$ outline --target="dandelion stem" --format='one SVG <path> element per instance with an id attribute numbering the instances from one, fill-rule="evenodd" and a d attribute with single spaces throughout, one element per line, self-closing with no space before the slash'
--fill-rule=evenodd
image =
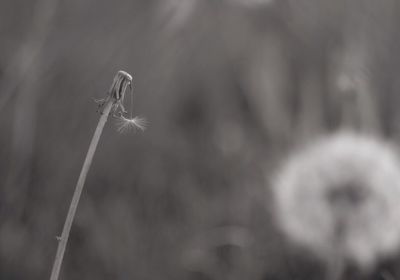
<path id="1" fill-rule="evenodd" d="M 115 100 L 111 97 L 105 105 L 92 139 L 76 186 L 65 222 L 61 236 L 57 239 L 59 240 L 57 251 L 52 270 L 50 280 L 56 280 L 58 279 L 63 258 L 70 231 L 79 201 L 84 185 L 86 177 L 91 165 L 93 157 L 97 147 L 98 142 L 105 124 L 108 118 L 108 116 L 114 104 Z"/>

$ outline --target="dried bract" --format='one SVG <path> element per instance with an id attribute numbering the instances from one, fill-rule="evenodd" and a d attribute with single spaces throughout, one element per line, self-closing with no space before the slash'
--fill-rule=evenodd
<path id="1" fill-rule="evenodd" d="M 119 108 L 123 113 L 127 112 L 123 105 L 125 95 L 128 85 L 132 91 L 132 76 L 128 73 L 124 71 L 120 70 L 115 76 L 112 84 L 105 99 L 95 101 L 99 103 L 99 108 L 103 108 L 105 104 L 111 100 L 113 100 L 113 113 L 116 114 Z"/>

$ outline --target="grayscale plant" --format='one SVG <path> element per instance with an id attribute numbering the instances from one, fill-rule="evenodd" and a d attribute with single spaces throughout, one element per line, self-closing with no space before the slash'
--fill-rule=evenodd
<path id="1" fill-rule="evenodd" d="M 274 208 L 278 224 L 288 240 L 306 249 L 325 260 L 328 265 L 328 279 L 337 279 L 347 264 L 355 264 L 362 272 L 366 272 L 374 268 L 375 263 L 381 258 L 389 257 L 397 252 L 400 246 L 400 225 L 398 215 L 400 211 L 400 165 L 395 149 L 385 142 L 381 140 L 348 132 L 340 132 L 311 145 L 289 157 L 282 167 L 276 174 L 273 184 Z"/>
<path id="2" fill-rule="evenodd" d="M 88 150 L 73 196 L 61 235 L 57 237 L 59 243 L 52 270 L 50 280 L 56 280 L 58 279 L 63 259 L 71 228 L 77 208 L 84 185 L 88 171 L 89 171 L 102 131 L 110 113 L 112 110 L 115 117 L 131 126 L 131 121 L 136 126 L 142 130 L 144 130 L 144 123 L 143 119 L 133 121 L 134 118 L 129 119 L 122 116 L 126 111 L 123 105 L 126 90 L 128 86 L 132 88 L 132 77 L 126 71 L 118 71 L 109 90 L 107 95 L 104 99 L 98 100 L 101 115 Z M 120 116 L 116 116 L 118 112 Z"/>

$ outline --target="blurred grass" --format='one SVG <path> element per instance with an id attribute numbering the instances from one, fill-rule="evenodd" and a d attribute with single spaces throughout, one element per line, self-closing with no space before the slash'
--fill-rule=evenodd
<path id="1" fill-rule="evenodd" d="M 399 102 L 397 75 L 400 64 L 395 52 L 400 42 L 397 32 L 399 9 L 398 2 L 387 0 L 378 5 L 373 1 L 354 1 L 354 7 L 349 7 L 347 1 L 302 1 L 281 0 L 255 8 L 240 5 L 240 1 L 193 1 L 182 9 L 180 1 L 58 1 L 53 21 L 48 28 L 39 59 L 23 77 L 0 113 L 0 279 L 42 279 L 48 277 L 57 243 L 54 237 L 59 234 L 97 116 L 93 99 L 104 95 L 115 72 L 122 69 L 134 74 L 135 114 L 146 116 L 150 126 L 145 132 L 132 135 L 119 135 L 111 121 L 106 128 L 73 227 L 62 273 L 64 279 L 258 279 L 293 279 L 290 270 L 302 279 L 319 279 L 312 257 L 297 256 L 297 252 L 285 244 L 275 228 L 270 213 L 266 178 L 292 146 L 308 137 L 336 129 L 341 121 L 335 81 L 342 72 L 357 77 L 366 72 L 368 85 L 373 96 L 384 135 L 396 140 Z M 18 52 L 34 34 L 30 34 L 36 0 L 28 3 L 18 0 L 0 2 L 0 86 L 10 82 L 4 74 Z M 349 74 L 341 62 L 356 44 L 367 54 Z M 230 239 L 236 228 L 244 231 L 251 242 L 241 246 Z M 209 234 L 215 231 L 222 242 L 215 244 Z M 15 133 L 17 119 L 22 135 Z M 196 244 L 198 235 L 205 241 Z M 23 148 L 31 144 L 30 152 Z"/>

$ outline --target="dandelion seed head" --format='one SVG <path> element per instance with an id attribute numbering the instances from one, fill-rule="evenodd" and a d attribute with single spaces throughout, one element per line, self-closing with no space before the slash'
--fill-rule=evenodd
<path id="1" fill-rule="evenodd" d="M 118 119 L 117 127 L 118 126 L 117 130 L 121 133 L 122 133 L 139 130 L 144 131 L 147 125 L 147 123 L 146 119 L 141 117 L 127 118 L 121 115 Z"/>
<path id="2" fill-rule="evenodd" d="M 291 156 L 277 173 L 272 185 L 276 218 L 281 229 L 291 241 L 313 252 L 322 257 L 327 258 L 340 248 L 341 258 L 357 265 L 362 269 L 370 269 L 378 259 L 388 257 L 396 253 L 400 246 L 400 165 L 393 148 L 383 141 L 350 133 L 340 133 L 327 138 Z"/>

